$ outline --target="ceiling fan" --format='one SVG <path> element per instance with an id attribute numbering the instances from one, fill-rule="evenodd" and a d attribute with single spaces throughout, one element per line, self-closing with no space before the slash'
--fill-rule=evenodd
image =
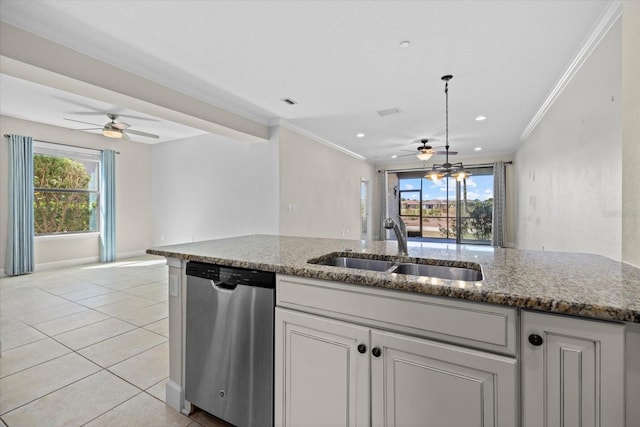
<path id="1" fill-rule="evenodd" d="M 121 122 L 115 121 L 118 119 L 118 115 L 111 113 L 106 114 L 110 121 L 103 125 L 66 118 L 63 119 L 70 121 L 97 126 L 96 128 L 74 129 L 72 130 L 101 130 L 103 135 L 110 138 L 119 138 L 130 139 L 129 134 L 150 138 L 159 138 L 159 136 L 154 134 L 130 129 L 131 125 Z"/>
<path id="2" fill-rule="evenodd" d="M 417 149 L 418 153 L 416 155 L 418 159 L 424 161 L 428 160 L 431 156 L 436 155 L 443 155 L 448 153 L 444 150 L 435 150 L 432 146 L 428 145 L 430 139 L 421 139 L 417 141 L 422 145 L 418 145 Z M 449 151 L 448 154 L 453 155 L 457 154 L 457 152 Z M 409 155 L 400 156 L 400 157 L 409 156 Z M 441 147 L 435 147 L 438 148 L 443 148 Z M 406 149 L 402 151 L 407 151 Z"/>

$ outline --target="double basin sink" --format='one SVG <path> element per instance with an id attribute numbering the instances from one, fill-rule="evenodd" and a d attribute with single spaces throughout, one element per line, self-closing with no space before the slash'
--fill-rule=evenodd
<path id="1" fill-rule="evenodd" d="M 387 273 L 403 274 L 416 276 L 433 277 L 449 280 L 453 280 L 473 282 L 484 280 L 482 270 L 478 264 L 464 263 L 469 265 L 468 267 L 462 266 L 460 262 L 454 262 L 443 260 L 438 260 L 438 265 L 429 264 L 418 262 L 409 262 L 390 259 L 373 259 L 354 257 L 342 255 L 339 256 L 321 257 L 317 259 L 309 260 L 308 263 L 338 267 L 364 270 Z"/>

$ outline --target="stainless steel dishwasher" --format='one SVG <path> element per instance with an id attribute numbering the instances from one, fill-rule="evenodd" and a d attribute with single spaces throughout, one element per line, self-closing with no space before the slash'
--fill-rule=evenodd
<path id="1" fill-rule="evenodd" d="M 192 262 L 187 263 L 185 400 L 215 416 L 239 427 L 273 426 L 273 375 L 275 283 L 275 273 Z"/>

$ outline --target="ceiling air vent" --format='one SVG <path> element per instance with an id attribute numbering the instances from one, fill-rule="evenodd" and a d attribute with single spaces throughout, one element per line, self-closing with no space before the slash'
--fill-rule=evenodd
<path id="1" fill-rule="evenodd" d="M 398 108 L 389 108 L 391 109 L 387 109 L 378 111 L 377 112 L 381 117 L 390 116 L 388 115 L 398 114 L 400 113 L 400 109 Z"/>
<path id="2" fill-rule="evenodd" d="M 289 105 L 293 105 L 297 104 L 297 102 L 290 98 L 282 98 L 284 99 L 280 100 Z"/>

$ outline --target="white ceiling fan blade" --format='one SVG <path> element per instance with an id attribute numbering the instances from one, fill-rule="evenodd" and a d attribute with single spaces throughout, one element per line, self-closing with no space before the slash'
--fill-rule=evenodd
<path id="1" fill-rule="evenodd" d="M 122 135 L 122 139 L 128 140 L 132 140 L 131 139 L 123 130 Z"/>
<path id="2" fill-rule="evenodd" d="M 100 127 L 98 128 L 89 128 L 73 129 L 69 129 L 72 131 L 82 131 L 97 130 L 101 130 L 104 128 Z"/>
<path id="3" fill-rule="evenodd" d="M 128 130 L 123 130 L 123 133 L 126 133 L 141 136 L 151 138 L 159 138 L 159 136 L 150 133 L 139 131 L 127 129 Z"/>
<path id="4" fill-rule="evenodd" d="M 87 124 L 95 126 L 100 126 L 101 129 L 102 127 L 102 125 L 88 122 L 81 121 L 67 118 L 64 118 L 64 120 L 76 122 L 80 123 Z"/>

